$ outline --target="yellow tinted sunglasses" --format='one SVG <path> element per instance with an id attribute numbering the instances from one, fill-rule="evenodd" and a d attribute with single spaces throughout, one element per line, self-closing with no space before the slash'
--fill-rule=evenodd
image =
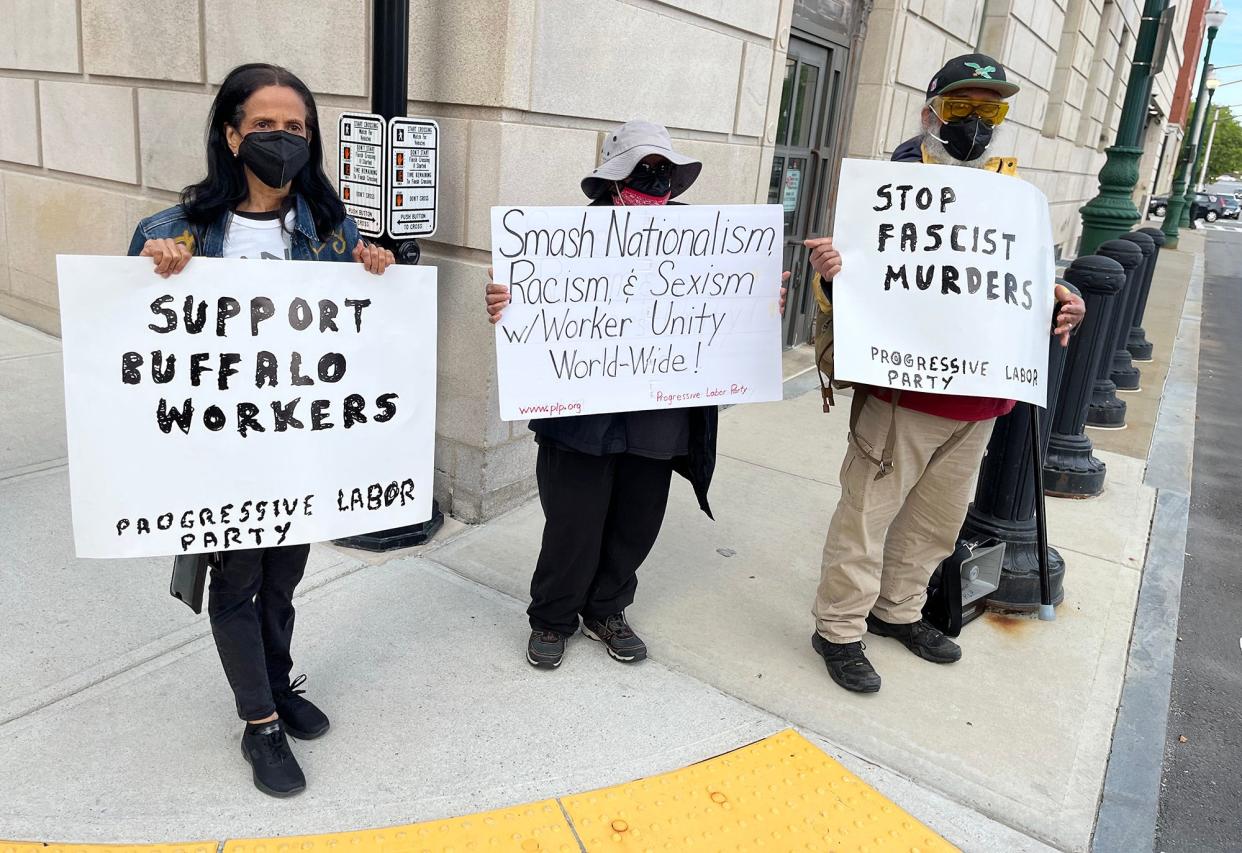
<path id="1" fill-rule="evenodd" d="M 963 119 L 973 115 L 993 125 L 1001 124 L 1010 105 L 1003 101 L 989 101 L 947 96 L 938 96 L 932 99 L 932 108 L 943 122 Z"/>

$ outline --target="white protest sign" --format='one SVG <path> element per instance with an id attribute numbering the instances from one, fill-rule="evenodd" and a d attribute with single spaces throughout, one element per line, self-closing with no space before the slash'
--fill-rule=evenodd
<path id="1" fill-rule="evenodd" d="M 380 277 L 367 273 L 361 264 L 194 258 L 181 274 L 166 280 L 154 274 L 150 258 L 58 256 L 72 506 L 76 553 L 84 558 L 162 555 L 305 543 L 417 523 L 431 516 L 436 379 L 436 268 L 392 266 Z"/>
<path id="2" fill-rule="evenodd" d="M 382 167 L 385 126 L 383 118 L 375 114 L 343 113 L 339 119 L 338 182 L 340 195 L 347 212 L 356 222 L 361 233 L 368 236 L 378 237 L 383 235 L 383 182 Z"/>
<path id="3" fill-rule="evenodd" d="M 387 199 L 387 226 L 389 235 L 395 238 L 433 236 L 437 227 L 437 212 L 439 161 L 439 125 L 435 120 L 395 117 L 389 121 L 386 177 Z"/>
<path id="4" fill-rule="evenodd" d="M 501 417 L 506 420 L 778 400 L 782 391 L 779 298 L 783 233 L 780 205 L 737 205 L 733 206 L 552 207 L 492 207 L 492 239 L 495 282 L 510 286 L 511 301 L 496 332 Z"/>
<path id="5" fill-rule="evenodd" d="M 837 379 L 877 386 L 937 393 L 1006 398 L 1047 405 L 1046 375 L 1055 285 L 1054 255 L 1048 203 L 1041 190 L 1018 178 L 972 168 L 848 159 L 843 161 L 833 237 L 842 258 L 842 270 L 833 283 L 835 368 Z"/>

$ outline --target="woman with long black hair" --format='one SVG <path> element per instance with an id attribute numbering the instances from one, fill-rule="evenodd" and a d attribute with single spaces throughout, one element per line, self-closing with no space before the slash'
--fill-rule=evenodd
<path id="1" fill-rule="evenodd" d="M 322 144 L 314 98 L 303 82 L 285 68 L 267 64 L 246 64 L 231 71 L 217 93 L 209 116 L 206 178 L 184 190 L 179 204 L 140 221 L 127 254 L 152 257 L 155 272 L 165 277 L 182 271 L 193 256 L 361 262 L 371 273 L 380 274 L 395 260 L 390 251 L 363 242 L 322 168 Z M 273 796 L 292 796 L 305 788 L 305 779 L 285 735 L 301 739 L 318 738 L 330 728 L 327 716 L 301 694 L 304 675 L 291 683 L 291 640 L 294 623 L 293 593 L 304 572 L 310 548 L 307 544 L 223 552 L 210 577 L 208 611 L 214 639 L 241 718 L 246 722 L 241 744 L 257 788 Z"/>

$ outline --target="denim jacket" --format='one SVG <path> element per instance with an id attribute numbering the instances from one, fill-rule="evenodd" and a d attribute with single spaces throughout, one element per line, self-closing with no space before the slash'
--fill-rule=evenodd
<path id="1" fill-rule="evenodd" d="M 204 228 L 196 227 L 189 222 L 181 206 L 177 205 L 142 219 L 137 226 L 127 254 L 133 256 L 140 254 L 146 241 L 150 239 L 171 239 L 188 247 L 194 256 L 222 257 L 228 218 L 228 213 Z M 310 208 L 300 196 L 295 196 L 295 219 L 291 242 L 290 257 L 295 260 L 351 261 L 353 248 L 358 244 L 359 234 L 355 222 L 347 216 L 323 242 L 319 240 Z"/>

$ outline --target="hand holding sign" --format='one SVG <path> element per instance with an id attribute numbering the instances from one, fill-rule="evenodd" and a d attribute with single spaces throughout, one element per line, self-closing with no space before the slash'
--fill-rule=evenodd
<path id="1" fill-rule="evenodd" d="M 780 399 L 780 312 L 782 303 L 779 206 L 653 206 L 600 208 L 493 208 L 493 279 L 485 289 L 489 318 L 497 327 L 497 353 L 502 417 L 510 420 L 543 417 Z"/>

